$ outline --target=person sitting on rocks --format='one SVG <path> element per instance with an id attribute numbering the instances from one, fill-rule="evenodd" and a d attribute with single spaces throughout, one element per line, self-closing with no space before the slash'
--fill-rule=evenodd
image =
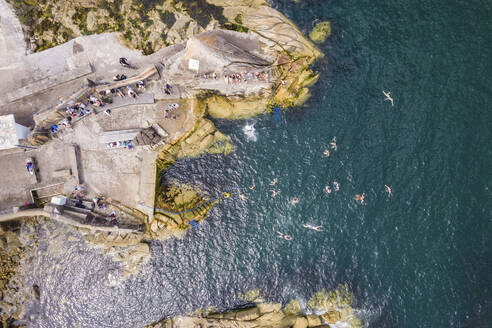
<path id="1" fill-rule="evenodd" d="M 135 99 L 135 101 L 137 97 L 137 93 L 129 86 L 127 86 L 128 92 L 128 96 L 129 96 Z"/>
<path id="2" fill-rule="evenodd" d="M 165 92 L 167 95 L 171 95 L 172 88 L 167 82 L 165 88 Z"/>
<path id="3" fill-rule="evenodd" d="M 99 107 L 103 105 L 101 101 L 96 97 L 92 95 L 90 95 L 89 98 L 89 103 L 97 107 Z"/>
<path id="4" fill-rule="evenodd" d="M 143 80 L 141 80 L 137 82 L 137 88 L 140 89 L 145 89 L 145 84 Z"/>
<path id="5" fill-rule="evenodd" d="M 107 216 L 107 220 L 110 221 L 111 224 L 116 224 L 117 222 L 117 214 L 114 210 Z"/>
<path id="6" fill-rule="evenodd" d="M 119 63 L 124 66 L 129 67 L 131 66 L 127 59 L 123 57 L 119 58 Z"/>
<path id="7" fill-rule="evenodd" d="M 68 117 L 64 119 L 64 120 L 60 123 L 64 126 L 68 128 L 72 126 L 71 125 L 72 118 L 73 117 L 69 116 Z"/>
<path id="8" fill-rule="evenodd" d="M 124 97 L 124 95 L 122 91 L 118 88 L 116 88 L 115 91 L 118 96 L 123 97 Z"/>
<path id="9" fill-rule="evenodd" d="M 122 75 L 118 74 L 112 78 L 114 79 L 112 80 L 117 81 L 121 81 L 126 79 L 127 78 L 126 75 L 122 74 L 120 74 Z"/>
<path id="10" fill-rule="evenodd" d="M 94 204 L 96 208 L 101 209 L 105 209 L 104 197 L 102 196 L 97 196 L 92 199 Z"/>

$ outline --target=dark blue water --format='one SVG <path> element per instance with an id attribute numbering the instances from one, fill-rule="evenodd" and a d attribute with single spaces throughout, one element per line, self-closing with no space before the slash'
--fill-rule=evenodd
<path id="1" fill-rule="evenodd" d="M 312 90 L 313 96 L 303 107 L 287 110 L 279 127 L 269 115 L 246 121 L 215 123 L 231 137 L 237 151 L 228 156 L 210 156 L 177 162 L 163 177 L 193 183 L 212 194 L 231 186 L 240 186 L 248 199 L 244 202 L 236 195 L 214 207 L 200 229 L 190 231 L 183 239 L 152 243 L 152 259 L 143 272 L 112 288 L 105 283 L 118 267 L 103 258 L 99 251 L 66 241 L 60 255 L 42 255 L 32 266 L 32 282 L 40 285 L 42 296 L 33 325 L 41 327 L 70 326 L 105 327 L 140 326 L 169 315 L 182 314 L 198 308 L 215 305 L 223 309 L 245 304 L 235 296 L 250 289 L 259 289 L 265 299 L 286 302 L 292 298 L 307 300 L 314 292 L 346 283 L 355 295 L 355 304 L 369 327 L 489 327 L 492 316 L 492 196 L 491 104 L 492 100 L 492 3 L 484 1 L 302 1 L 278 0 L 273 5 L 287 15 L 307 33 L 318 19 L 333 21 L 333 36 L 320 47 L 327 56 L 315 65 L 322 77 Z M 248 141 L 241 128 L 248 123 L 254 123 L 258 138 L 256 142 Z M 335 135 L 339 148 L 328 159 L 322 155 Z M 341 185 L 341 191 L 328 195 L 322 190 L 336 179 Z M 278 178 L 278 197 L 271 198 L 269 181 Z M 390 90 L 395 100 L 395 107 L 384 101 L 382 90 Z M 323 233 L 302 228 L 305 223 L 323 226 Z M 352 199 L 364 191 L 367 205 L 362 206 Z M 290 242 L 277 237 L 276 230 L 294 237 Z M 384 184 L 391 186 L 394 194 L 388 199 Z M 289 202 L 294 196 L 301 200 L 295 206 Z M 247 188 L 254 183 L 254 191 Z"/>

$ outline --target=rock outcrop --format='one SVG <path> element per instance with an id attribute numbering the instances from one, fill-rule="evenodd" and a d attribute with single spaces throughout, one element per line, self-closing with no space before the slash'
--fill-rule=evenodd
<path id="1" fill-rule="evenodd" d="M 331 36 L 331 22 L 329 21 L 323 21 L 325 22 L 320 22 L 316 24 L 316 25 L 310 33 L 309 36 L 311 40 L 317 43 L 321 43 L 325 41 L 327 37 Z"/>
<path id="2" fill-rule="evenodd" d="M 357 320 L 346 321 L 347 317 L 335 310 L 330 311 L 320 316 L 313 314 L 305 315 L 299 314 L 295 315 L 287 313 L 283 310 L 280 303 L 260 303 L 253 307 L 221 313 L 214 313 L 203 316 L 203 312 L 200 316 L 182 316 L 170 318 L 147 326 L 147 328 L 172 328 L 176 327 L 185 328 L 193 328 L 197 327 L 208 328 L 291 328 L 295 328 L 330 327 L 330 325 L 338 322 L 345 322 L 350 327 L 361 327 L 361 322 Z"/>

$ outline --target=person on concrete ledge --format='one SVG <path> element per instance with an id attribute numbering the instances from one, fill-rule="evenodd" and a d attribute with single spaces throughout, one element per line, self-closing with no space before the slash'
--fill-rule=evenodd
<path id="1" fill-rule="evenodd" d="M 119 58 L 119 63 L 124 66 L 130 67 L 131 66 L 127 59 L 123 57 Z"/>

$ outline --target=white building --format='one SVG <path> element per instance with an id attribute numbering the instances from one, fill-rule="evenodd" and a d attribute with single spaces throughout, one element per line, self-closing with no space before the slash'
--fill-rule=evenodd
<path id="1" fill-rule="evenodd" d="M 0 116 L 0 150 L 15 148 L 19 144 L 19 140 L 25 139 L 30 131 L 30 129 L 15 122 L 15 118 L 13 114 L 8 115 Z"/>

